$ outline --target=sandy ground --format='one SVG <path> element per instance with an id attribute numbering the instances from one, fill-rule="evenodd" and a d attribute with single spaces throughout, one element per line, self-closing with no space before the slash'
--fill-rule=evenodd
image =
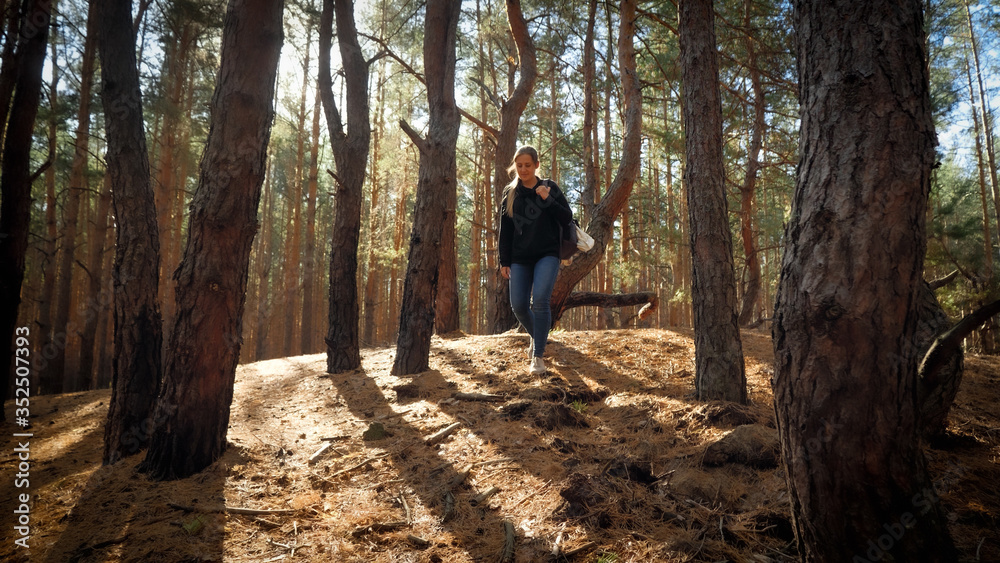
<path id="1" fill-rule="evenodd" d="M 324 355 L 280 359 L 239 366 L 226 455 L 202 473 L 181 481 L 156 483 L 135 472 L 139 457 L 103 468 L 100 460 L 108 390 L 32 398 L 30 461 L 30 549 L 16 547 L 15 515 L 17 455 L 13 424 L 3 426 L 0 561 L 210 561 L 463 562 L 498 561 L 507 553 L 516 561 L 714 561 L 759 562 L 796 560 L 783 473 L 773 456 L 721 464 L 709 446 L 741 425 L 752 424 L 763 437 L 775 433 L 770 388 L 772 345 L 766 332 L 743 332 L 751 406 L 699 402 L 693 399 L 693 347 L 690 331 L 624 330 L 555 333 L 547 353 L 548 373 L 541 378 L 526 375 L 526 335 L 452 336 L 434 339 L 430 371 L 410 379 L 390 376 L 393 349 L 364 350 L 364 369 L 341 375 L 326 375 Z M 951 423 L 949 439 L 927 450 L 930 465 L 964 561 L 1000 561 L 1000 360 L 971 357 Z M 456 427 L 435 445 L 426 438 L 456 423 Z M 491 394 L 488 401 L 457 397 L 457 393 Z M 224 507 L 267 511 L 244 515 Z M 7 401 L 7 419 L 13 419 L 13 402 Z"/>

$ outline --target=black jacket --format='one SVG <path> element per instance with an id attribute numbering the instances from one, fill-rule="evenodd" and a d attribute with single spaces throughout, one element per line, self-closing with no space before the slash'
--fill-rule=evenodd
<path id="1" fill-rule="evenodd" d="M 499 235 L 499 258 L 501 266 L 508 267 L 513 263 L 526 264 L 533 264 L 545 256 L 559 256 L 560 236 L 560 224 L 564 227 L 572 220 L 572 211 L 567 200 L 557 185 L 552 180 L 540 180 L 550 187 L 549 197 L 544 200 L 531 188 L 527 188 L 519 181 L 515 189 L 516 195 L 514 202 L 513 217 L 507 216 L 507 195 L 503 199 L 500 206 Z"/>

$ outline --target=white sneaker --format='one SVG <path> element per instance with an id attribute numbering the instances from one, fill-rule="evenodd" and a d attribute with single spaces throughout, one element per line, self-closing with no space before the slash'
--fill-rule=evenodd
<path id="1" fill-rule="evenodd" d="M 546 367 L 542 358 L 534 357 L 531 364 L 530 371 L 531 375 L 543 375 L 546 371 Z"/>

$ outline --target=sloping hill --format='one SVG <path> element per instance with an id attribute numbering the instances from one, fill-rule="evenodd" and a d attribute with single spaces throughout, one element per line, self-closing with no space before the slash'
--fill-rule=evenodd
<path id="1" fill-rule="evenodd" d="M 239 367 L 227 454 L 205 472 L 178 482 L 152 483 L 135 472 L 138 457 L 108 468 L 99 465 L 109 391 L 32 398 L 30 551 L 15 546 L 12 525 L 4 524 L 0 559 L 7 561 L 452 561 L 498 561 L 512 536 L 514 561 L 546 561 L 571 552 L 571 561 L 792 561 L 794 553 L 783 474 L 775 450 L 770 386 L 771 342 L 764 332 L 743 333 L 752 405 L 745 407 L 694 401 L 691 333 L 654 330 L 556 332 L 546 356 L 550 371 L 541 378 L 526 375 L 525 335 L 435 337 L 430 371 L 413 378 L 390 377 L 393 349 L 365 350 L 363 371 L 328 376 L 323 355 L 277 359 Z M 1000 561 L 1000 491 L 1000 361 L 970 357 L 948 441 L 927 452 L 958 543 L 967 560 Z M 2 468 L 5 481 L 12 482 L 17 462 L 12 424 L 7 426 Z M 5 483 L 0 503 L 5 522 L 11 521 L 18 490 Z M 741 425 L 743 453 L 711 445 Z M 456 427 L 432 445 L 427 438 L 457 423 Z M 261 509 L 260 514 L 242 514 L 233 509 Z"/>

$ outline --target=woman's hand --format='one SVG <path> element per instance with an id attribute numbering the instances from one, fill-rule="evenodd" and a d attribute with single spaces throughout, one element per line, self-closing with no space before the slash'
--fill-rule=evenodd
<path id="1" fill-rule="evenodd" d="M 510 267 L 501 267 L 500 272 L 503 278 L 508 279 L 510 279 Z"/>
<path id="2" fill-rule="evenodd" d="M 545 184 L 539 184 L 535 189 L 536 193 L 540 196 L 542 200 L 546 200 L 548 198 L 550 191 L 550 187 Z"/>

